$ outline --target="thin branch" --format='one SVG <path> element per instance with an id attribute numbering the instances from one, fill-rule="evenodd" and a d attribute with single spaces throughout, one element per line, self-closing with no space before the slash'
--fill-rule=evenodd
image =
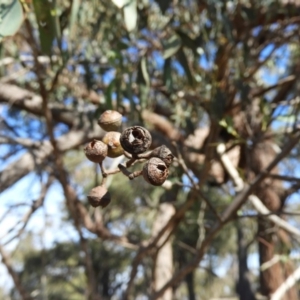
<path id="1" fill-rule="evenodd" d="M 289 289 L 293 287 L 300 278 L 300 267 L 299 267 L 286 279 L 272 295 L 270 299 L 271 300 L 280 300 Z"/>
<path id="2" fill-rule="evenodd" d="M 270 214 L 271 213 L 258 197 L 254 195 L 249 195 L 248 199 L 249 199 L 252 204 L 259 213 L 265 215 L 270 220 L 274 223 L 288 232 L 300 238 L 300 231 L 296 228 L 288 223 L 278 216 Z M 217 148 L 218 153 L 220 154 L 220 158 L 226 170 L 232 179 L 236 187 L 236 190 L 239 191 L 245 185 L 244 182 L 235 168 L 229 159 L 225 151 L 226 148 L 224 144 L 220 144 Z"/>
<path id="3" fill-rule="evenodd" d="M 30 208 L 20 221 L 7 231 L 6 235 L 5 233 L 0 239 L 2 239 L 15 228 L 22 222 L 23 222 L 23 224 L 16 234 L 2 245 L 6 245 L 16 238 L 20 236 L 23 232 L 29 221 L 34 212 L 43 205 L 47 192 L 52 183 L 53 183 L 54 179 L 52 176 L 49 176 L 47 183 L 42 186 L 39 198 L 35 201 L 33 203 Z"/>
<path id="4" fill-rule="evenodd" d="M 19 276 L 17 272 L 14 270 L 12 265 L 10 261 L 10 257 L 7 255 L 2 246 L 1 244 L 0 247 L 0 256 L 1 254 L 3 264 L 6 266 L 8 272 L 11 276 L 13 280 L 15 287 L 19 293 L 23 300 L 28 300 L 32 299 L 25 289 L 24 288 L 22 284 Z"/>
<path id="5" fill-rule="evenodd" d="M 267 176 L 262 173 L 257 175 L 253 181 L 247 186 L 235 197 L 233 201 L 229 206 L 224 212 L 222 216 L 223 222 L 217 222 L 207 235 L 198 251 L 195 257 L 191 262 L 174 274 L 172 278 L 158 291 L 153 295 L 152 300 L 157 299 L 163 294 L 165 290 L 171 286 L 175 286 L 179 282 L 189 273 L 195 269 L 202 259 L 205 253 L 207 248 L 211 243 L 214 238 L 217 234 L 231 218 L 235 215 L 238 210 L 245 202 L 251 194 L 255 187 L 261 183 L 261 181 Z M 265 171 L 270 172 L 293 148 L 299 141 L 300 133 L 296 133 L 285 146 L 281 153 L 276 156 L 268 166 Z"/>
<path id="6" fill-rule="evenodd" d="M 0 172 L 0 193 L 6 189 L 11 186 L 20 179 L 36 168 L 42 166 L 48 159 L 52 155 L 53 147 L 49 141 L 45 141 L 40 144 L 40 147 L 36 149 L 32 149 L 31 153 L 26 153 L 18 159 L 8 165 L 5 169 Z M 60 152 L 65 152 L 71 149 L 76 148 L 94 138 L 101 136 L 101 132 L 96 125 L 92 130 L 88 125 L 80 130 L 73 130 L 62 136 L 57 139 L 57 145 Z"/>
<path id="7" fill-rule="evenodd" d="M 267 218 L 280 227 L 289 233 L 290 233 L 299 238 L 300 238 L 300 230 L 299 230 L 295 227 L 291 225 L 287 222 L 281 218 L 279 216 L 270 214 L 270 212 L 258 197 L 254 195 L 250 195 L 249 198 L 249 199 L 251 203 L 260 214 L 267 215 Z"/>

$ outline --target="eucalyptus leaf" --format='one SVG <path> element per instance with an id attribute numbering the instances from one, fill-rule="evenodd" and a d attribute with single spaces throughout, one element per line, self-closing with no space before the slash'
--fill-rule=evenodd
<path id="1" fill-rule="evenodd" d="M 128 4 L 128 0 L 112 0 L 113 3 L 119 8 L 123 8 L 124 7 L 127 2 Z"/>
<path id="2" fill-rule="evenodd" d="M 57 16 L 56 10 L 52 3 L 48 1 L 38 0 L 33 0 L 34 9 L 38 25 L 41 48 L 42 52 L 50 56 L 51 52 L 53 43 L 55 37 L 57 37 L 57 29 L 55 26 L 55 19 Z"/>
<path id="3" fill-rule="evenodd" d="M 19 29 L 22 24 L 24 18 L 22 6 L 19 0 L 1 0 L 0 3 L 0 38 L 7 36 L 11 36 L 15 34 Z"/>
<path id="4" fill-rule="evenodd" d="M 69 26 L 70 37 L 71 39 L 75 37 L 76 23 L 78 18 L 78 14 L 80 6 L 80 0 L 73 0 L 72 4 L 70 17 Z"/>
<path id="5" fill-rule="evenodd" d="M 177 36 L 179 35 L 174 34 L 166 41 L 164 42 L 163 40 L 162 42 L 164 50 L 163 53 L 163 58 L 166 59 L 174 55 L 180 49 L 181 45 L 181 39 Z"/>
<path id="6" fill-rule="evenodd" d="M 194 85 L 194 81 L 195 81 L 191 71 L 190 68 L 185 52 L 184 53 L 183 49 L 180 49 L 178 52 L 178 59 L 184 70 L 188 80 L 189 84 L 192 86 Z"/>
<path id="7" fill-rule="evenodd" d="M 146 57 L 142 57 L 140 61 L 138 70 L 137 79 L 137 83 L 140 83 L 145 85 L 148 86 L 150 85 L 150 78 L 147 69 L 147 61 Z"/>
<path id="8" fill-rule="evenodd" d="M 182 43 L 182 45 L 193 50 L 194 53 L 197 53 L 197 49 L 198 47 L 197 42 L 196 40 L 191 38 L 185 33 L 182 30 L 178 29 L 177 28 L 176 32 L 181 39 Z"/>
<path id="9" fill-rule="evenodd" d="M 167 89 L 171 91 L 173 87 L 172 73 L 171 62 L 171 58 L 169 58 L 165 60 L 163 71 L 163 80 L 164 84 L 167 88 Z"/>
<path id="10" fill-rule="evenodd" d="M 163 14 L 164 14 L 169 7 L 172 1 L 170 0 L 156 0 L 156 1 L 158 4 Z"/>
<path id="11" fill-rule="evenodd" d="M 115 85 L 115 80 L 112 80 L 105 91 L 105 95 L 106 105 L 106 109 L 111 109 L 113 108 L 112 103 L 113 92 Z"/>
<path id="12" fill-rule="evenodd" d="M 137 4 L 136 0 L 131 0 L 124 6 L 123 10 L 124 16 L 124 20 L 127 31 L 129 31 L 129 32 L 135 29 L 136 28 L 137 20 Z"/>

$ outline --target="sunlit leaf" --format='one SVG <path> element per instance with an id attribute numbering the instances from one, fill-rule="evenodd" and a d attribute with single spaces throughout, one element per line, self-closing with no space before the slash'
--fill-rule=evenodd
<path id="1" fill-rule="evenodd" d="M 124 5 L 128 3 L 128 0 L 112 0 L 112 1 L 118 8 L 122 8 Z"/>
<path id="2" fill-rule="evenodd" d="M 19 0 L 0 0 L 0 38 L 13 35 L 17 32 L 20 27 L 22 23 L 24 18 L 23 14 L 23 10 Z"/>
<path id="3" fill-rule="evenodd" d="M 80 6 L 80 0 L 73 0 L 72 5 L 70 17 L 69 27 L 70 37 L 71 39 L 74 38 L 75 34 L 76 22 L 78 17 L 78 13 Z"/>
<path id="4" fill-rule="evenodd" d="M 167 59 L 168 58 L 174 55 L 179 49 L 181 45 L 181 40 L 175 33 L 174 35 L 170 37 L 167 41 L 162 41 L 164 50 L 163 53 L 163 58 Z"/>
<path id="5" fill-rule="evenodd" d="M 124 6 L 123 10 L 124 16 L 124 20 L 127 31 L 131 31 L 135 29 L 136 28 L 137 18 L 137 5 L 136 0 L 131 0 Z"/>

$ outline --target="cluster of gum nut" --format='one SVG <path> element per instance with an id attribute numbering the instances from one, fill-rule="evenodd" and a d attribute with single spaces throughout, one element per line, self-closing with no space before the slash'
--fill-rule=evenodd
<path id="1" fill-rule="evenodd" d="M 98 120 L 99 126 L 107 132 L 101 140 L 94 140 L 84 147 L 84 153 L 89 160 L 100 165 L 102 176 L 102 181 L 100 185 L 92 188 L 87 197 L 91 206 L 96 207 L 100 206 L 105 208 L 111 201 L 111 197 L 106 186 L 106 180 L 107 176 L 120 172 L 127 176 L 131 180 L 141 175 L 149 183 L 155 186 L 159 186 L 163 184 L 169 175 L 169 169 L 174 157 L 170 150 L 164 145 L 158 147 L 151 151 L 148 151 L 152 142 L 152 138 L 150 132 L 145 128 L 141 126 L 133 126 L 125 129 L 122 133 L 118 132 L 122 124 L 122 116 L 119 112 L 112 110 L 107 110 L 101 114 Z M 119 164 L 118 169 L 107 171 L 104 169 L 103 162 L 106 157 L 115 158 L 124 155 L 129 159 L 125 164 Z M 128 171 L 128 168 L 137 162 L 145 162 L 142 170 L 133 172 Z"/>

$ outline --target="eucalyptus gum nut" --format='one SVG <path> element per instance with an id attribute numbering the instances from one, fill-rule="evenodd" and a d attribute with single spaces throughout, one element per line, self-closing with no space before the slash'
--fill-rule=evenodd
<path id="1" fill-rule="evenodd" d="M 98 125 L 104 130 L 109 132 L 112 131 L 117 131 L 120 127 L 122 123 L 122 116 L 119 112 L 112 110 L 105 110 L 107 111 L 103 112 L 98 120 Z"/>
<path id="2" fill-rule="evenodd" d="M 160 159 L 156 157 L 152 157 L 154 158 L 150 158 L 148 162 L 144 165 L 143 170 L 143 176 L 146 181 L 151 184 L 155 186 L 159 186 L 163 184 L 167 178 L 169 174 L 169 171 L 167 165 Z"/>
<path id="3" fill-rule="evenodd" d="M 88 144 L 84 149 L 85 154 L 87 158 L 91 161 L 95 163 L 99 163 L 103 161 L 107 155 L 108 153 L 108 146 L 104 143 L 102 141 L 94 140 Z"/>
<path id="4" fill-rule="evenodd" d="M 123 131 L 120 138 L 120 142 L 124 150 L 132 154 L 138 154 L 142 153 L 146 151 L 150 148 L 152 142 L 152 138 L 150 133 L 146 128 L 139 126 L 134 126 L 128 128 Z"/>
<path id="5" fill-rule="evenodd" d="M 90 191 L 87 197 L 89 202 L 91 206 L 96 207 L 100 206 L 103 208 L 107 206 L 111 201 L 111 197 L 110 194 L 105 186 L 97 186 Z"/>
<path id="6" fill-rule="evenodd" d="M 102 140 L 108 147 L 108 152 L 107 156 L 113 158 L 119 157 L 120 156 L 124 154 L 124 150 L 121 145 L 120 142 L 120 138 L 121 134 L 118 132 L 112 131 L 106 133 Z"/>
<path id="7" fill-rule="evenodd" d="M 167 167 L 169 167 L 173 161 L 174 157 L 174 156 L 169 148 L 164 145 L 161 146 L 156 148 L 151 152 L 151 157 L 156 157 L 161 159 L 162 160 L 163 160 Z"/>

